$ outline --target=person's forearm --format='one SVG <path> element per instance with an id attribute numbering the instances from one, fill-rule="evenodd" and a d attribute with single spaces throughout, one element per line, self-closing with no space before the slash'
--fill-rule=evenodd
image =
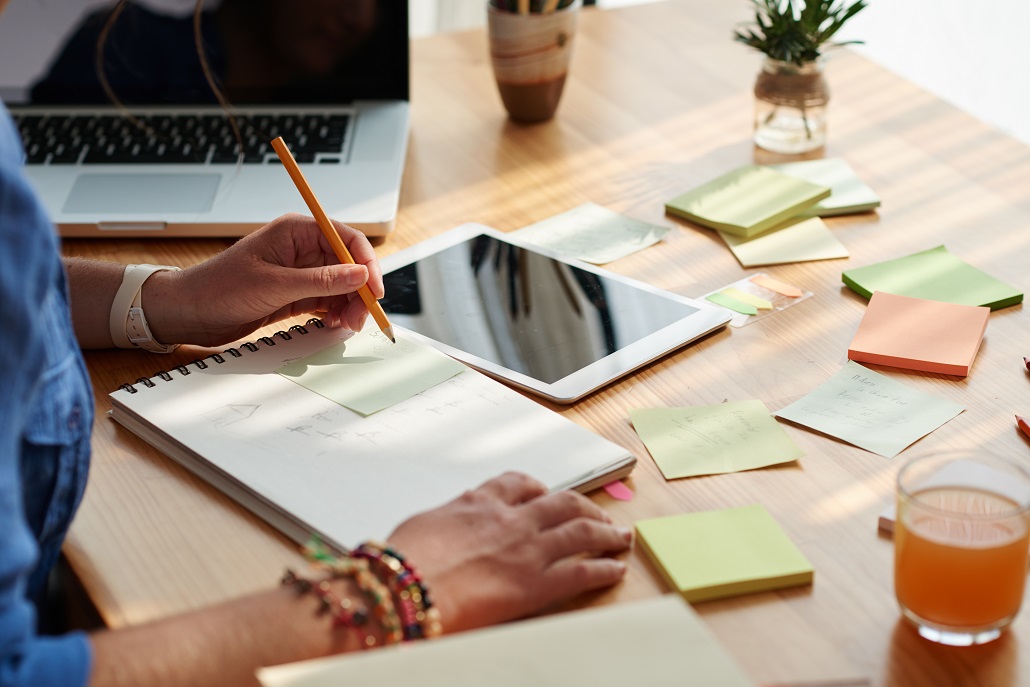
<path id="1" fill-rule="evenodd" d="M 113 342 L 110 333 L 109 321 L 111 306 L 122 279 L 124 268 L 123 264 L 78 258 L 65 258 L 64 262 L 69 282 L 72 322 L 76 337 L 81 347 L 85 349 L 113 347 Z"/>
<path id="2" fill-rule="evenodd" d="M 125 264 L 78 258 L 65 258 L 64 263 L 68 274 L 73 328 L 80 347 L 84 349 L 109 348 L 115 346 L 111 336 L 110 317 L 112 303 L 121 284 L 125 268 Z M 178 343 L 184 340 L 177 327 L 182 317 L 179 306 L 185 298 L 177 298 L 173 288 L 166 288 L 165 282 L 173 281 L 177 272 L 156 272 L 145 281 L 143 288 L 144 303 L 149 327 L 156 340 L 165 343 Z"/>
<path id="3" fill-rule="evenodd" d="M 135 628 L 100 632 L 90 636 L 95 650 L 90 687 L 165 687 L 178 686 L 201 687 L 229 687 L 258 685 L 254 671 L 260 667 L 319 657 L 359 648 L 360 639 L 356 632 L 344 626 L 333 627 L 332 614 L 320 612 L 320 601 L 312 594 L 298 595 L 293 588 L 282 588 Z M 345 594 L 359 604 L 364 603 L 352 582 L 339 580 L 332 583 L 335 594 Z"/>

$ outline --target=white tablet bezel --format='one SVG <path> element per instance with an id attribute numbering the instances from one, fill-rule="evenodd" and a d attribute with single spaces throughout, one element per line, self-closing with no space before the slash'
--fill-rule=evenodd
<path id="1" fill-rule="evenodd" d="M 731 317 L 730 312 L 698 300 L 679 295 L 519 240 L 516 236 L 504 233 L 478 223 L 468 223 L 380 259 L 384 274 L 417 262 L 422 259 L 482 234 L 642 290 L 696 308 L 696 312 L 552 383 L 544 382 L 489 361 L 399 325 L 394 326 L 413 338 L 423 342 L 487 374 L 525 390 L 562 404 L 572 403 L 600 388 L 728 323 Z"/>

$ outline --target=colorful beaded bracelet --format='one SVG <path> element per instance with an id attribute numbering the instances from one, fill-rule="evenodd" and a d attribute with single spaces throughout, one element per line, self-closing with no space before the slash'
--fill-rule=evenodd
<path id="1" fill-rule="evenodd" d="M 376 575 L 385 581 L 398 601 L 400 617 L 403 628 L 404 640 L 411 640 L 438 636 L 442 631 L 438 610 L 433 605 L 427 589 L 418 573 L 401 554 L 387 544 L 369 541 L 361 544 L 351 552 L 351 556 L 368 561 Z"/>
<path id="2" fill-rule="evenodd" d="M 311 561 L 327 570 L 333 577 L 349 577 L 354 579 L 360 590 L 369 600 L 376 618 L 383 630 L 385 644 L 398 643 L 405 639 L 405 633 L 390 590 L 370 569 L 369 563 L 365 560 L 348 555 L 336 556 L 323 544 L 317 540 L 312 540 L 305 548 L 305 554 Z M 375 638 L 369 635 L 369 646 L 374 645 Z"/>
<path id="3" fill-rule="evenodd" d="M 353 609 L 351 600 L 345 597 L 339 599 L 332 591 L 328 581 L 316 582 L 296 575 L 293 570 L 287 569 L 281 580 L 281 585 L 295 587 L 299 596 L 311 592 L 320 600 L 319 614 L 332 613 L 333 628 L 342 625 L 354 630 L 358 633 L 362 648 L 374 645 L 375 638 L 368 634 L 364 628 L 368 618 L 367 610 L 363 608 Z"/>

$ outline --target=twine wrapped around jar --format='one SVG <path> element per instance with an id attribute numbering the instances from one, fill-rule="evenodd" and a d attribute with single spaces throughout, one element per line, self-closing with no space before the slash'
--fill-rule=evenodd
<path id="1" fill-rule="evenodd" d="M 758 145 L 769 150 L 785 153 L 797 153 L 815 149 L 825 143 L 826 131 L 825 109 L 829 99 L 829 89 L 823 73 L 823 63 L 818 60 L 799 65 L 767 57 L 756 80 L 754 94 L 756 99 L 755 140 Z"/>

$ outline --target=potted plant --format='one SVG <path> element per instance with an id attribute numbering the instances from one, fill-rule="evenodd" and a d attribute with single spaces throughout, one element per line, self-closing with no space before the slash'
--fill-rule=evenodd
<path id="1" fill-rule="evenodd" d="M 826 137 L 826 107 L 830 94 L 824 75 L 822 53 L 826 48 L 858 43 L 862 41 L 833 42 L 832 38 L 849 19 L 867 6 L 866 0 L 751 0 L 755 7 L 755 24 L 739 27 L 734 34 L 735 39 L 763 53 L 766 57 L 755 84 L 755 143 L 763 148 L 779 153 L 801 153 L 824 146 Z"/>

